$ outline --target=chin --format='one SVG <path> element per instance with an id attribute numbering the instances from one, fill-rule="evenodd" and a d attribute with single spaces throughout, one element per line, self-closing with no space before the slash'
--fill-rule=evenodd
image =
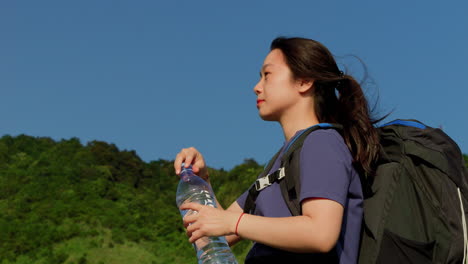
<path id="1" fill-rule="evenodd" d="M 260 118 L 265 121 L 278 121 L 276 117 L 272 115 L 267 115 L 259 113 Z"/>

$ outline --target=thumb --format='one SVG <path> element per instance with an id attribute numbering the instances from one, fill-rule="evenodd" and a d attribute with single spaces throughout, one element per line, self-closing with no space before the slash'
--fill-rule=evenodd
<path id="1" fill-rule="evenodd" d="M 190 202 L 192 203 L 186 203 L 182 204 L 179 208 L 181 210 L 188 210 L 199 211 L 202 207 L 202 205 L 201 204 Z"/>

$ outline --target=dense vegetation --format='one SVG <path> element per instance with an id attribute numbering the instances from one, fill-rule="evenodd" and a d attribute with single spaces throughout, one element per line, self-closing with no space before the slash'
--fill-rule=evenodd
<path id="1" fill-rule="evenodd" d="M 132 151 L 120 151 L 115 145 L 96 141 L 83 146 L 77 138 L 56 142 L 48 138 L 35 138 L 22 135 L 17 137 L 5 136 L 0 139 L 0 263 L 42 263 L 46 264 L 61 263 L 73 263 L 78 264 L 93 263 L 140 263 L 195 263 L 194 251 L 185 234 L 178 210 L 175 204 L 175 193 L 178 182 L 171 162 L 162 160 L 145 163 Z M 255 178 L 262 168 L 254 160 L 248 160 L 230 171 L 210 170 L 216 192 L 222 205 L 226 206 L 235 199 Z M 250 246 L 249 242 L 245 241 L 237 245 L 233 249 L 239 260 L 243 259 Z"/>
<path id="2" fill-rule="evenodd" d="M 138 264 L 171 263 L 195 263 L 194 252 L 186 237 L 175 202 L 175 194 L 177 179 L 173 172 L 172 162 L 163 160 L 146 163 L 139 158 L 134 151 L 120 151 L 115 145 L 95 140 L 83 146 L 77 138 L 57 142 L 47 138 L 38 138 L 22 135 L 17 137 L 5 136 L 0 139 L 0 264 L 16 264 L 37 263 L 50 264 L 59 263 L 90 264 L 113 263 Z M 210 169 L 214 189 L 221 204 L 225 207 L 247 188 L 263 168 L 253 160 L 250 159 L 229 171 Z M 241 264 L 250 246 L 249 242 L 245 241 L 232 248 Z M 468 164 L 468 156 L 464 155 L 465 160 Z"/>

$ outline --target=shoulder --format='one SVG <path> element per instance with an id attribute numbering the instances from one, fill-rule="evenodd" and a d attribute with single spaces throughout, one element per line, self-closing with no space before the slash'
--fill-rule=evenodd
<path id="1" fill-rule="evenodd" d="M 320 197 L 336 201 L 345 207 L 351 182 L 360 178 L 355 176 L 356 174 L 352 164 L 352 156 L 346 145 L 344 140 L 338 132 L 332 129 L 322 129 L 311 132 L 305 140 L 300 153 L 299 165 L 301 185 L 301 190 L 300 194 L 301 200 L 312 197 Z"/>
<path id="2" fill-rule="evenodd" d="M 332 129 L 321 129 L 313 132 L 308 135 L 304 142 L 301 152 L 301 156 L 309 156 L 311 155 L 320 158 L 325 159 L 340 160 L 348 163 L 352 162 L 352 156 L 343 138 L 336 130 Z"/>

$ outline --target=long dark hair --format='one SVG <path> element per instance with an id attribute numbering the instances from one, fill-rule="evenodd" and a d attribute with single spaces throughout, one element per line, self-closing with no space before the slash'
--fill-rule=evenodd
<path id="1" fill-rule="evenodd" d="M 372 119 L 367 100 L 362 89 L 360 84 L 351 76 L 340 71 L 334 58 L 330 51 L 322 44 L 314 40 L 302 38 L 288 38 L 280 37 L 273 40 L 270 49 L 278 49 L 282 51 L 285 56 L 288 65 L 292 72 L 295 79 L 310 79 L 314 80 L 314 86 L 313 93 L 315 104 L 315 112 L 319 122 L 336 123 L 343 125 L 342 135 L 354 158 L 354 165 L 360 172 L 366 176 L 374 175 L 375 163 L 378 157 L 380 149 L 379 138 L 377 131 L 373 124 L 381 120 Z"/>

